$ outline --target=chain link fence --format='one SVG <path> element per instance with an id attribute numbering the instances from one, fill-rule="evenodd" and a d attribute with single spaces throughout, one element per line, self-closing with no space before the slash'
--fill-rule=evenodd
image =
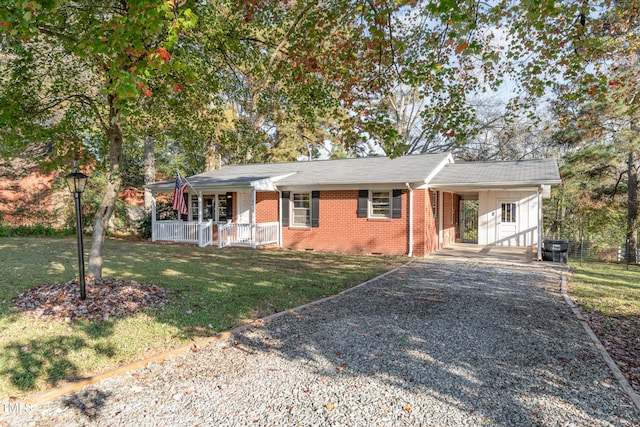
<path id="1" fill-rule="evenodd" d="M 553 240 L 554 241 L 564 241 L 568 243 L 567 248 L 566 255 L 569 262 L 600 262 L 627 263 L 627 242 L 624 241 L 617 243 L 604 242 L 591 236 L 585 235 L 580 236 L 560 234 L 547 234 L 544 238 L 545 241 Z M 636 260 L 640 260 L 640 247 L 637 251 Z"/>

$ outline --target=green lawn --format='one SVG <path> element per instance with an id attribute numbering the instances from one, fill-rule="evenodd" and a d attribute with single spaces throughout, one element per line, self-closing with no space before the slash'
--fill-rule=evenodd
<path id="1" fill-rule="evenodd" d="M 640 268 L 631 265 L 627 270 L 626 265 L 592 263 L 574 267 L 575 271 L 569 285 L 572 296 L 588 311 L 595 312 L 603 316 L 640 316 Z"/>
<path id="2" fill-rule="evenodd" d="M 118 319 L 92 323 L 85 321 L 62 323 L 30 319 L 17 312 L 12 305 L 12 299 L 24 290 L 46 283 L 66 282 L 77 276 L 77 248 L 75 238 L 0 238 L 0 400 L 55 386 L 61 382 L 97 373 L 179 345 L 194 338 L 213 335 L 241 324 L 244 320 L 257 318 L 333 294 L 380 274 L 404 262 L 407 258 L 353 256 L 279 250 L 207 249 L 184 246 L 108 240 L 105 246 L 104 276 L 156 285 L 169 291 L 171 301 L 165 308 Z"/>

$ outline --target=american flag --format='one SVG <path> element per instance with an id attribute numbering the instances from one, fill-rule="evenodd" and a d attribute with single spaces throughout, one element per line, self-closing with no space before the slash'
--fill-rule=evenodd
<path id="1" fill-rule="evenodd" d="M 177 173 L 176 177 L 176 181 L 174 189 L 173 199 L 172 204 L 172 209 L 177 211 L 181 214 L 186 215 L 188 214 L 188 208 L 184 196 L 184 191 L 188 184 L 182 182 L 182 181 Z"/>

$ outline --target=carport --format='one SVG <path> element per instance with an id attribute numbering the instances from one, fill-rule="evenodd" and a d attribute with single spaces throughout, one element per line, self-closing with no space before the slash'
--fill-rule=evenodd
<path id="1" fill-rule="evenodd" d="M 448 163 L 429 184 L 430 189 L 458 194 L 462 203 L 471 200 L 477 200 L 477 242 L 481 248 L 477 250 L 467 249 L 468 255 L 480 256 L 489 254 L 499 256 L 508 256 L 495 249 L 499 247 L 521 247 L 526 248 L 537 247 L 537 259 L 542 260 L 542 199 L 550 197 L 551 185 L 562 183 L 555 159 L 542 159 L 522 161 L 470 163 Z"/>

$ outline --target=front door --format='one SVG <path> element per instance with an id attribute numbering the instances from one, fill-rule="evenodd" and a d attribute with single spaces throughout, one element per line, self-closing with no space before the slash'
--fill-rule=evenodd
<path id="1" fill-rule="evenodd" d="M 504 246 L 513 246 L 517 245 L 518 223 L 518 204 L 514 201 L 500 201 L 498 214 L 497 235 L 497 244 Z"/>

